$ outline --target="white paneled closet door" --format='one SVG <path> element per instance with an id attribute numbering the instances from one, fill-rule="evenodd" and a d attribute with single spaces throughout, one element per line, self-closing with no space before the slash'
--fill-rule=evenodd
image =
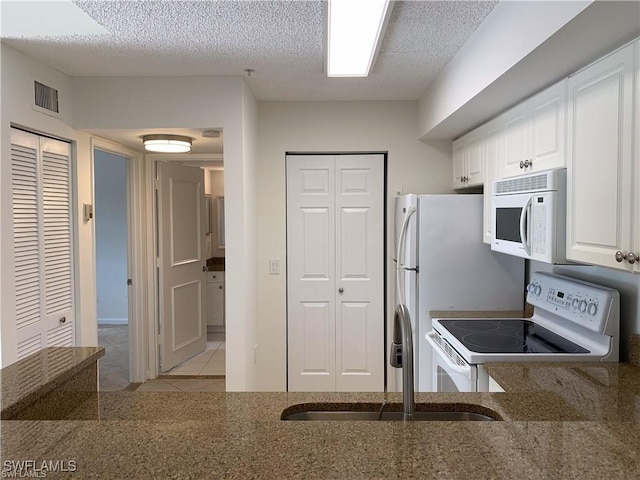
<path id="1" fill-rule="evenodd" d="M 288 298 L 288 391 L 382 391 L 384 387 L 384 254 L 383 249 L 384 227 L 383 213 L 384 197 L 384 159 L 382 155 L 288 155 L 287 160 L 287 274 Z"/>
<path id="2" fill-rule="evenodd" d="M 73 250 L 72 245 L 70 147 L 68 143 L 12 129 L 11 144 L 14 258 L 17 342 L 17 359 L 22 358 L 47 346 L 74 346 Z"/>

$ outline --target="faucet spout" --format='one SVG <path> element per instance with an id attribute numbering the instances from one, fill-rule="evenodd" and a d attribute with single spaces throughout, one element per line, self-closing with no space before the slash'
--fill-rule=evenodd
<path id="1" fill-rule="evenodd" d="M 403 405 L 403 419 L 406 421 L 412 421 L 415 409 L 414 376 L 414 362 L 412 329 L 409 311 L 405 305 L 401 304 L 395 309 L 394 324 L 394 340 L 398 338 L 397 331 L 399 327 L 401 339 L 401 367 L 403 371 L 402 379 Z M 392 365 L 397 367 L 397 362 L 395 365 L 392 358 Z"/>

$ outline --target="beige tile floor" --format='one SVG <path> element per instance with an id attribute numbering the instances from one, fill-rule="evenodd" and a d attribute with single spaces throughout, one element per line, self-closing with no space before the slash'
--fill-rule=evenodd
<path id="1" fill-rule="evenodd" d="M 185 376 L 212 375 L 216 376 L 225 375 L 225 333 L 208 333 L 207 338 L 207 349 L 202 353 L 182 364 L 167 372 L 163 372 L 162 376 Z"/>
<path id="2" fill-rule="evenodd" d="M 199 355 L 168 372 L 164 372 L 160 378 L 152 380 L 138 386 L 137 391 L 225 391 L 225 351 L 224 347 L 225 339 L 224 333 L 208 333 L 207 340 L 207 350 Z M 111 391 L 129 389 L 139 384 L 129 384 L 128 359 L 128 331 L 126 325 L 98 325 L 99 345 L 104 346 L 106 350 L 105 356 L 99 360 L 99 391 Z M 199 376 L 203 378 L 182 378 Z M 219 378 L 209 378 L 213 376 Z"/>

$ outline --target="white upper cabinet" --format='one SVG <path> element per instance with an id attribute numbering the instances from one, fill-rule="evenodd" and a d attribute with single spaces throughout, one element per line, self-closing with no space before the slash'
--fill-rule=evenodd
<path id="1" fill-rule="evenodd" d="M 490 245 L 492 241 L 493 220 L 492 219 L 492 205 L 493 183 L 497 178 L 497 173 L 498 167 L 497 162 L 499 134 L 498 121 L 495 120 L 485 125 L 485 139 L 484 143 L 485 147 L 484 180 L 483 209 L 484 213 L 483 220 L 483 242 Z"/>
<path id="2" fill-rule="evenodd" d="M 486 130 L 483 126 L 473 131 L 453 142 L 453 189 L 459 189 L 480 186 L 484 183 L 485 139 L 485 134 Z"/>
<path id="3" fill-rule="evenodd" d="M 565 167 L 565 158 L 566 78 L 513 108 L 500 117 L 502 134 L 500 138 L 498 157 L 498 178 L 504 178 L 556 168 Z"/>
<path id="4" fill-rule="evenodd" d="M 568 79 L 568 137 L 567 160 L 567 258 L 571 260 L 639 272 L 638 263 L 635 259 L 640 252 L 640 230 L 638 219 L 640 215 L 640 199 L 638 192 L 640 185 L 638 137 L 639 133 L 637 129 L 634 149 L 633 114 L 638 120 L 638 94 L 634 105 L 633 95 L 637 41 L 580 71 Z"/>
<path id="5" fill-rule="evenodd" d="M 470 187 L 484 186 L 484 198 L 483 239 L 484 243 L 491 244 L 492 218 L 492 182 L 497 179 L 498 159 L 499 119 L 494 119 L 453 142 L 453 189 L 462 189 Z"/>

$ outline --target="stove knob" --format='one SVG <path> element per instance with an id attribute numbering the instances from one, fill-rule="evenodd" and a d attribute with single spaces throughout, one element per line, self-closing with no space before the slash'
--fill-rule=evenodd
<path id="1" fill-rule="evenodd" d="M 575 310 L 578 306 L 579 301 L 578 299 L 574 299 L 572 303 L 572 306 Z"/>
<path id="2" fill-rule="evenodd" d="M 597 305 L 594 303 L 589 303 L 588 308 L 588 314 L 592 316 L 596 314 L 598 309 L 597 310 Z"/>
<path id="3" fill-rule="evenodd" d="M 541 287 L 540 285 L 536 285 L 534 290 L 534 294 L 537 296 L 540 295 L 541 291 Z"/>
<path id="4" fill-rule="evenodd" d="M 579 311 L 583 313 L 586 311 L 587 303 L 586 301 L 582 300 L 579 303 L 578 307 Z"/>

